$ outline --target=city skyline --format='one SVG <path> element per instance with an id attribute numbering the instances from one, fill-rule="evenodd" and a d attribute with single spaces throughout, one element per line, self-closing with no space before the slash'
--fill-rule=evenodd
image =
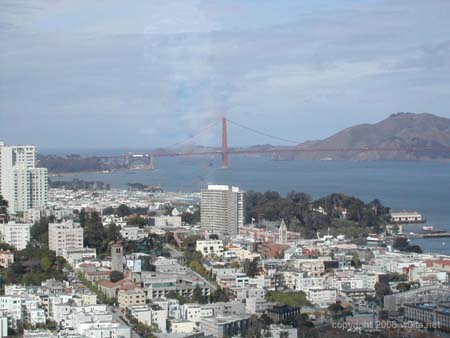
<path id="1" fill-rule="evenodd" d="M 0 337 L 95 338 L 360 337 L 372 338 L 446 336 L 450 331 L 450 98 L 449 0 L 156 0 L 4 0 L 0 2 L 0 256 Z"/>
<path id="2" fill-rule="evenodd" d="M 0 5 L 0 40 L 5 47 L 0 57 L 0 133 L 8 144 L 34 144 L 40 148 L 149 148 L 168 145 L 196 133 L 221 114 L 255 128 L 300 141 L 323 138 L 353 124 L 377 122 L 398 111 L 426 112 L 450 118 L 448 91 L 450 87 L 448 76 L 450 44 L 447 35 L 449 25 L 445 19 L 450 5 L 442 1 L 350 1 L 272 2 L 172 1 L 139 2 L 132 9 L 114 1 L 108 5 L 89 2 L 6 1 Z M 265 138 L 235 133 L 230 129 L 230 146 L 269 143 Z M 199 144 L 216 145 L 220 142 L 214 132 L 198 140 Z"/>

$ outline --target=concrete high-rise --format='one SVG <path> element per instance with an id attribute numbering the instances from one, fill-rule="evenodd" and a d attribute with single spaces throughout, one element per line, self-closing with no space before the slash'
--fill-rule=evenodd
<path id="1" fill-rule="evenodd" d="M 64 249 L 82 249 L 84 241 L 83 238 L 83 229 L 79 224 L 72 221 L 67 221 L 63 223 L 50 223 L 48 228 L 49 244 L 49 249 L 55 251 L 57 255 L 62 256 Z"/>
<path id="2" fill-rule="evenodd" d="M 212 233 L 228 236 L 237 236 L 239 227 L 244 225 L 244 192 L 237 187 L 234 187 L 226 185 L 209 185 L 208 188 L 201 191 L 201 227 Z"/>
<path id="3" fill-rule="evenodd" d="M 12 214 L 16 214 L 20 212 L 25 212 L 34 208 L 42 208 L 47 204 L 48 198 L 48 177 L 47 168 L 35 168 L 36 160 L 36 152 L 34 146 L 6 146 L 4 142 L 0 142 L 0 193 L 9 203 L 8 211 Z"/>

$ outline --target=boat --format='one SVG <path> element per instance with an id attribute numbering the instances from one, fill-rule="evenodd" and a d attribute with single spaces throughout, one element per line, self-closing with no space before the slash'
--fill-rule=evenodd
<path id="1" fill-rule="evenodd" d="M 434 230 L 434 226 L 423 226 L 422 229 L 424 231 L 432 231 Z"/>

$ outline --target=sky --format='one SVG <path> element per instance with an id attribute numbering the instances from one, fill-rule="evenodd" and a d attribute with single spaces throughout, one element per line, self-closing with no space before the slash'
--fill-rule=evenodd
<path id="1" fill-rule="evenodd" d="M 299 142 L 323 138 L 351 125 L 377 122 L 396 112 L 426 112 L 450 118 L 450 1 L 446 0 L 194 0 L 75 0 L 1 0 L 0 5 L 0 139 L 10 144 L 33 144 L 44 149 L 147 149 L 170 146 L 202 132 L 193 142 L 208 145 L 220 145 L 219 121 L 222 116 L 263 132 Z M 229 125 L 229 142 L 231 146 L 284 143 Z"/>

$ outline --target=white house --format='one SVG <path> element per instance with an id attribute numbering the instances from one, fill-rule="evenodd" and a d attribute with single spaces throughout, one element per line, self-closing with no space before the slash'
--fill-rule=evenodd
<path id="1" fill-rule="evenodd" d="M 223 241 L 219 240 L 197 240 L 196 243 L 196 251 L 197 251 L 201 252 L 204 256 L 215 255 L 222 258 L 224 250 Z"/>
<path id="2" fill-rule="evenodd" d="M 125 227 L 120 230 L 121 237 L 122 236 L 125 240 L 134 241 L 138 241 L 144 239 L 146 236 L 145 230 L 138 227 Z"/>
<path id="3" fill-rule="evenodd" d="M 332 288 L 310 288 L 307 294 L 307 298 L 311 303 L 316 304 L 331 304 L 336 302 L 337 293 L 336 289 Z"/>

